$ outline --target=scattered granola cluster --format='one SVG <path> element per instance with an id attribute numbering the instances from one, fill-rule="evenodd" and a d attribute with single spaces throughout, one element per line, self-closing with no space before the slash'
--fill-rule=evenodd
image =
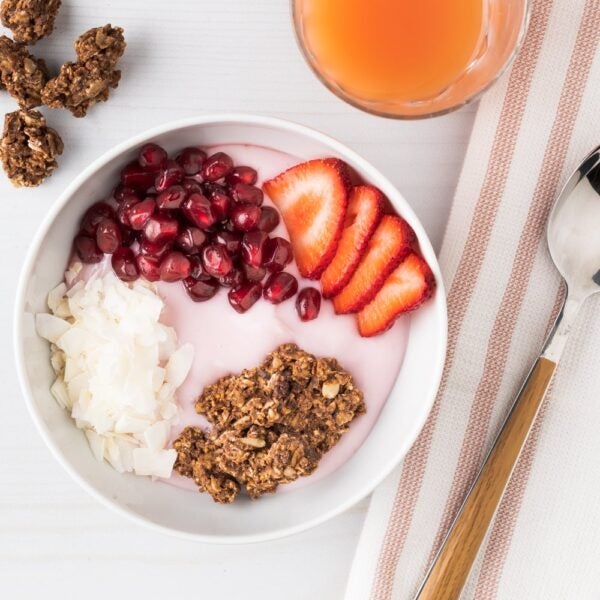
<path id="1" fill-rule="evenodd" d="M 75 43 L 75 47 L 78 63 L 88 66 L 95 64 L 102 70 L 110 70 L 114 68 L 118 61 L 125 51 L 126 44 L 124 40 L 123 29 L 119 27 L 113 28 L 109 23 L 105 26 L 91 29 L 79 37 Z"/>
<path id="2" fill-rule="evenodd" d="M 48 80 L 48 71 L 44 60 L 36 58 L 28 52 L 25 46 L 17 43 L 5 36 L 0 36 L 0 80 L 8 92 L 18 103 L 21 108 L 28 109 L 34 108 L 42 104 L 42 91 Z"/>
<path id="3" fill-rule="evenodd" d="M 179 455 L 174 468 L 182 475 L 193 478 L 200 490 L 210 493 L 214 500 L 221 503 L 232 503 L 243 485 L 251 499 L 275 491 L 277 486 L 311 474 L 317 468 L 320 458 L 337 443 L 355 417 L 366 411 L 362 392 L 357 389 L 350 374 L 342 369 L 336 360 L 331 358 L 317 358 L 292 344 L 284 344 L 271 353 L 259 367 L 245 370 L 239 375 L 226 376 L 205 389 L 196 404 L 196 411 L 206 416 L 213 426 L 209 433 L 193 427 L 186 428 L 173 444 Z"/>
<path id="4" fill-rule="evenodd" d="M 124 51 L 125 43 L 122 28 L 114 28 L 109 24 L 102 27 L 94 28 L 83 34 L 75 43 L 75 48 L 78 58 L 77 62 L 67 62 L 62 66 L 58 75 L 47 83 L 43 91 L 42 98 L 44 104 L 53 108 L 66 108 L 76 117 L 84 117 L 90 107 L 98 102 L 108 100 L 110 88 L 117 88 L 122 73 L 114 67 Z"/>
<path id="5" fill-rule="evenodd" d="M 76 62 L 67 62 L 61 68 L 57 76 L 50 78 L 45 62 L 28 52 L 25 44 L 32 44 L 52 33 L 55 18 L 62 0 L 2 0 L 0 7 L 0 18 L 3 25 L 12 30 L 14 41 L 6 36 L 0 36 L 0 88 L 5 88 L 17 102 L 22 110 L 5 116 L 4 132 L 17 132 L 20 140 L 47 140 L 50 131 L 52 141 L 50 154 L 38 155 L 44 145 L 27 148 L 11 139 L 1 142 L 2 151 L 0 155 L 6 174 L 15 186 L 37 186 L 52 173 L 57 166 L 55 156 L 62 152 L 62 142 L 56 131 L 47 128 L 43 117 L 31 109 L 44 104 L 52 108 L 67 108 L 75 117 L 84 117 L 91 106 L 108 99 L 110 90 L 117 87 L 122 73 L 115 68 L 126 47 L 122 29 L 109 24 L 88 30 L 75 41 Z M 39 131 L 32 130 L 39 124 Z"/>
<path id="6" fill-rule="evenodd" d="M 31 45 L 35 44 L 38 40 L 51 34 L 53 30 L 55 18 L 61 5 L 61 0 L 3 0 L 0 9 L 0 18 L 4 26 L 12 31 L 14 39 L 18 42 Z"/>
<path id="7" fill-rule="evenodd" d="M 4 123 L 3 137 L 0 143 L 0 158 L 3 163 L 4 169 L 8 176 L 15 185 L 28 187 L 40 185 L 43 179 L 52 173 L 57 166 L 56 157 L 63 152 L 63 143 L 57 132 L 51 128 L 47 127 L 45 118 L 39 111 L 22 109 L 6 115 Z"/>

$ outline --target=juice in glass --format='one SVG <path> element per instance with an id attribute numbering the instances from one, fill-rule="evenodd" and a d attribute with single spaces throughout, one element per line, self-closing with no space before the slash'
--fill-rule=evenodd
<path id="1" fill-rule="evenodd" d="M 510 58 L 524 30 L 526 11 L 526 0 L 294 0 L 294 15 L 298 36 L 308 60 L 326 84 L 345 99 L 365 109 L 397 116 L 413 112 L 417 116 L 447 110 L 444 94 L 451 104 L 461 101 L 451 93 L 473 71 L 472 86 L 463 87 L 462 96 L 471 95 L 495 77 Z"/>

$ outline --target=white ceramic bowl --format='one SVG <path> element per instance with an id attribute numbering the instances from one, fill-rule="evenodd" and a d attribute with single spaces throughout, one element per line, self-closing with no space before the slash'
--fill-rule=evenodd
<path id="1" fill-rule="evenodd" d="M 300 125 L 272 118 L 241 115 L 221 115 L 195 118 L 162 126 L 122 143 L 97 160 L 78 176 L 55 203 L 31 244 L 17 293 L 14 336 L 17 368 L 28 408 L 43 438 L 57 459 L 79 484 L 93 496 L 118 512 L 154 529 L 205 542 L 253 542 L 276 538 L 306 529 L 340 513 L 370 493 L 405 455 L 424 424 L 436 395 L 445 358 L 447 325 L 445 294 L 435 254 L 420 222 L 403 197 L 381 173 L 350 149 L 327 136 Z M 328 155 L 338 156 L 352 166 L 365 181 L 378 187 L 388 196 L 395 208 L 413 227 L 419 239 L 422 252 L 437 276 L 438 288 L 433 299 L 411 317 L 409 338 L 405 358 L 394 388 L 374 427 L 361 447 L 342 467 L 326 478 L 292 492 L 265 496 L 258 501 L 241 500 L 226 506 L 215 504 L 208 495 L 191 493 L 172 486 L 155 483 L 146 478 L 119 474 L 106 464 L 97 463 L 89 450 L 84 435 L 52 398 L 49 391 L 53 378 L 47 343 L 35 335 L 34 314 L 46 310 L 46 293 L 61 281 L 78 221 L 88 205 L 106 195 L 124 163 L 134 158 L 138 147 L 148 141 L 155 141 L 170 150 L 193 144 L 251 143 L 270 147 L 306 159 Z"/>

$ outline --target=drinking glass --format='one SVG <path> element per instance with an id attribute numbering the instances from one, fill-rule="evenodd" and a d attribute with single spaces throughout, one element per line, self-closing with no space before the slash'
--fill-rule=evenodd
<path id="1" fill-rule="evenodd" d="M 361 51 L 369 48 L 365 44 L 379 45 L 381 40 L 369 31 L 378 16 L 374 13 L 387 2 L 387 10 L 403 6 L 404 14 L 413 15 L 428 3 L 458 19 L 455 23 L 464 26 L 464 19 L 458 13 L 475 0 L 442 0 L 445 4 L 436 3 L 437 0 L 362 0 L 362 4 L 354 4 L 360 9 L 362 21 L 357 27 L 364 28 L 365 36 L 357 35 L 356 46 L 348 44 L 348 62 L 343 66 L 343 51 L 337 65 L 328 64 L 323 58 L 334 42 L 337 34 L 336 28 L 342 28 L 350 17 L 347 11 L 352 3 L 343 5 L 338 17 L 329 20 L 328 35 L 318 34 L 319 28 L 315 15 L 321 14 L 331 0 L 291 0 L 294 25 L 300 47 L 309 65 L 324 84 L 339 97 L 358 108 L 373 114 L 396 119 L 413 119 L 430 117 L 448 113 L 476 98 L 498 79 L 513 59 L 525 35 L 529 12 L 529 0 L 478 0 L 482 6 L 476 5 L 480 26 L 472 52 L 458 70 L 451 74 L 451 79 L 440 85 L 439 89 L 430 88 L 422 93 L 395 94 L 399 82 L 410 91 L 414 79 L 427 79 L 429 73 L 419 73 L 418 60 L 411 62 L 418 68 L 409 73 L 399 63 L 398 72 L 405 81 L 397 82 L 390 78 L 388 88 L 385 80 L 379 82 L 378 93 L 355 84 L 351 75 L 352 66 L 362 59 Z M 427 57 L 429 69 L 442 69 L 449 61 L 448 57 L 460 49 L 427 44 L 426 40 L 443 40 L 435 31 L 427 31 L 427 22 L 424 16 L 421 24 L 403 33 L 412 39 L 414 54 L 434 48 Z M 435 25 L 450 36 L 454 35 L 454 44 L 460 44 L 461 37 L 452 30 L 453 23 L 438 20 Z M 377 27 L 394 27 L 392 19 Z M 381 57 L 394 61 L 393 54 Z"/>

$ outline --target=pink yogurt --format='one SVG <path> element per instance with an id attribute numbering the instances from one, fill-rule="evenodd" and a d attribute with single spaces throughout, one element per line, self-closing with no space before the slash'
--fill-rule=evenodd
<path id="1" fill-rule="evenodd" d="M 354 317 L 335 315 L 330 301 L 323 301 L 319 317 L 310 323 L 301 322 L 296 313 L 294 298 L 276 306 L 260 299 L 246 314 L 238 314 L 228 304 L 226 290 L 222 290 L 209 302 L 195 303 L 189 298 L 182 285 L 159 282 L 156 286 L 166 305 L 162 319 L 176 330 L 180 344 L 188 342 L 195 347 L 195 358 L 188 377 L 178 391 L 178 399 L 182 408 L 181 428 L 190 425 L 206 426 L 206 420 L 194 412 L 194 402 L 206 386 L 223 376 L 259 365 L 268 353 L 281 344 L 293 342 L 303 349 L 317 356 L 334 357 L 351 373 L 365 397 L 368 412 L 357 419 L 335 447 L 323 457 L 317 470 L 313 475 L 279 488 L 282 493 L 324 478 L 345 463 L 361 445 L 371 430 L 392 388 L 402 363 L 408 336 L 409 317 L 402 318 L 385 334 L 369 339 L 359 337 Z M 237 164 L 246 164 L 259 170 L 259 184 L 301 161 L 296 157 L 263 147 L 243 145 L 222 145 L 209 150 L 227 152 Z M 318 282 L 301 279 L 294 264 L 285 269 L 298 277 L 301 290 L 304 286 L 318 287 Z M 195 490 L 193 481 L 174 475 L 170 483 Z M 288 238 L 284 225 L 280 225 L 273 234 Z"/>
<path id="2" fill-rule="evenodd" d="M 181 419 L 171 434 L 173 440 L 185 426 L 195 425 L 206 428 L 209 422 L 194 410 L 195 400 L 205 387 L 223 376 L 259 365 L 270 352 L 283 343 L 295 343 L 301 348 L 317 356 L 336 358 L 343 367 L 352 374 L 358 387 L 363 391 L 368 412 L 355 420 L 337 445 L 323 457 L 316 472 L 309 476 L 278 488 L 278 492 L 286 492 L 324 478 L 345 463 L 363 443 L 377 419 L 392 388 L 403 360 L 409 329 L 409 316 L 400 318 L 388 332 L 373 338 L 361 338 L 358 334 L 354 317 L 350 315 L 335 315 L 331 301 L 323 300 L 319 317 L 312 322 L 301 322 L 296 312 L 294 298 L 275 306 L 261 299 L 246 314 L 238 314 L 229 305 L 225 288 L 208 302 L 198 303 L 191 301 L 182 284 L 157 282 L 157 290 L 166 303 L 161 320 L 175 329 L 180 345 L 189 342 L 194 346 L 195 356 L 189 375 L 177 391 L 177 399 L 181 407 Z M 236 164 L 246 164 L 257 169 L 259 174 L 257 185 L 302 161 L 296 157 L 263 147 L 235 144 L 211 147 L 210 152 L 221 151 L 228 153 Z M 110 268 L 110 260 L 108 256 L 100 264 L 84 268 L 79 278 L 86 279 L 95 273 L 101 273 Z M 193 481 L 173 473 L 167 483 L 189 490 L 198 490 Z M 319 283 L 301 278 L 295 265 L 291 264 L 285 269 L 298 278 L 300 290 L 306 286 L 319 287 Z M 281 224 L 272 234 L 288 238 L 285 226 Z M 265 205 L 272 203 L 265 197 Z"/>

